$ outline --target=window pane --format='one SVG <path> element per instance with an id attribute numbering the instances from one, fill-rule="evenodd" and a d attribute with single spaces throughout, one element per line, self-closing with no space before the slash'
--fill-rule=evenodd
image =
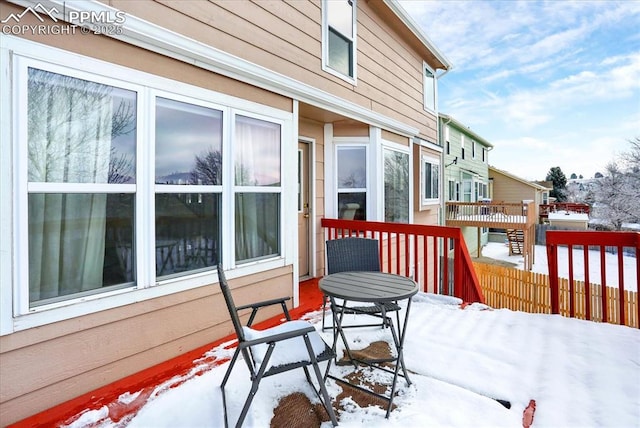
<path id="1" fill-rule="evenodd" d="M 435 87 L 436 81 L 432 72 L 425 68 L 424 88 L 425 96 L 425 107 L 435 111 Z"/>
<path id="2" fill-rule="evenodd" d="M 276 193 L 238 193 L 235 197 L 235 248 L 236 262 L 248 261 L 269 256 L 274 256 L 280 254 L 280 195 Z"/>
<path id="3" fill-rule="evenodd" d="M 280 186 L 281 182 L 281 128 L 279 124 L 237 115 L 236 115 L 234 148 L 235 152 L 235 184 L 241 186 Z"/>
<path id="4" fill-rule="evenodd" d="M 160 184 L 167 184 L 222 185 L 222 112 L 217 110 L 162 98 L 157 98 L 156 107 L 155 183 Z"/>
<path id="5" fill-rule="evenodd" d="M 435 164 L 432 164 L 432 181 L 431 198 L 435 199 L 439 198 L 439 165 Z"/>
<path id="6" fill-rule="evenodd" d="M 337 156 L 338 188 L 341 189 L 366 188 L 366 147 L 339 147 L 337 151 Z"/>
<path id="7" fill-rule="evenodd" d="M 349 220 L 366 220 L 366 192 L 357 192 L 353 193 L 338 193 L 338 218 Z"/>
<path id="8" fill-rule="evenodd" d="M 389 150 L 385 150 L 384 160 L 385 170 L 384 196 L 385 200 L 385 221 L 390 222 L 409 222 L 409 154 Z"/>
<path id="9" fill-rule="evenodd" d="M 133 229 L 134 198 L 132 194 L 38 194 L 29 194 L 28 201 L 29 262 L 29 279 L 30 305 L 35 306 L 80 296 L 105 291 L 105 287 L 117 288 L 134 280 Z"/>
<path id="10" fill-rule="evenodd" d="M 424 174 L 424 184 L 425 188 L 424 195 L 425 199 L 430 199 L 433 197 L 432 194 L 433 177 L 432 170 L 432 164 L 426 161 L 424 164 L 425 173 Z"/>
<path id="11" fill-rule="evenodd" d="M 328 54 L 328 65 L 333 69 L 347 76 L 353 76 L 353 55 L 352 42 L 329 28 L 329 34 L 328 39 L 329 45 Z"/>
<path id="12" fill-rule="evenodd" d="M 156 229 L 155 252 L 156 276 L 161 277 L 185 272 L 190 273 L 217 265 L 220 241 L 221 214 L 221 194 L 186 193 L 182 194 L 156 194 Z"/>
<path id="13" fill-rule="evenodd" d="M 353 8 L 351 0 L 329 0 L 326 2 L 327 10 L 327 19 L 328 25 L 347 38 L 352 39 L 353 37 Z"/>
<path id="14" fill-rule="evenodd" d="M 55 73 L 29 68 L 28 73 L 28 178 L 32 182 L 83 183 L 135 183 L 135 158 L 136 96 L 135 92 Z"/>

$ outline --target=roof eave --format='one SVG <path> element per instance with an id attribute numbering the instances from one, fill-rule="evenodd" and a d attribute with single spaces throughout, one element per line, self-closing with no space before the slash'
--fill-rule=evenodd
<path id="1" fill-rule="evenodd" d="M 389 8 L 410 30 L 420 41 L 424 46 L 432 52 L 435 57 L 439 60 L 442 65 L 444 70 L 450 70 L 453 66 L 451 62 L 446 57 L 434 44 L 414 20 L 407 13 L 397 0 L 382 0 Z"/>

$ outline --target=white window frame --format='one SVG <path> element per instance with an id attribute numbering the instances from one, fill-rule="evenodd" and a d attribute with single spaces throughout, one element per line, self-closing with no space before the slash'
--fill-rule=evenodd
<path id="1" fill-rule="evenodd" d="M 138 276 L 134 286 L 70 299 L 29 309 L 27 191 L 53 190 L 57 183 L 27 183 L 26 128 L 26 102 L 27 68 L 32 67 L 136 91 L 138 115 L 137 122 L 136 184 L 118 184 L 108 189 L 92 184 L 91 192 L 115 192 L 136 189 L 136 222 L 143 220 L 153 223 L 153 209 L 148 207 L 155 194 L 152 174 L 153 150 L 143 143 L 153 136 L 154 94 L 170 95 L 172 99 L 187 100 L 191 103 L 223 110 L 223 162 L 225 174 L 230 173 L 232 142 L 229 129 L 234 112 L 247 116 L 262 118 L 281 125 L 281 151 L 280 224 L 280 254 L 268 259 L 247 263 L 237 267 L 236 276 L 245 275 L 293 264 L 297 253 L 296 241 L 285 237 L 285 225 L 295 222 L 297 193 L 295 180 L 284 180 L 284 172 L 295 168 L 297 146 L 288 143 L 296 140 L 293 113 L 125 67 L 18 38 L 6 36 L 2 42 L 0 85 L 4 93 L 13 93 L 13 100 L 3 100 L 0 116 L 2 139 L 0 143 L 3 153 L 13 153 L 14 157 L 2 156 L 2 178 L 9 177 L 0 184 L 3 206 L 0 210 L 0 231 L 3 237 L 12 236 L 10 244 L 2 242 L 2 249 L 10 248 L 8 252 L 0 252 L 3 284 L 14 284 L 0 289 L 0 334 L 7 334 L 100 311 L 180 292 L 214 282 L 216 277 L 215 269 L 155 282 L 155 265 L 151 256 L 146 253 L 153 244 L 154 228 L 148 224 L 136 228 Z M 232 177 L 226 175 L 223 182 L 222 213 L 222 261 L 226 268 L 236 268 L 233 249 L 233 205 Z M 87 191 L 87 186 L 65 184 L 65 192 Z M 7 194 L 19 196 L 8 199 Z M 15 113 L 11 114 L 11 105 Z"/>
<path id="2" fill-rule="evenodd" d="M 367 220 L 371 220 L 374 216 L 371 204 L 371 192 L 370 150 L 369 145 L 364 141 L 369 139 L 362 138 L 336 137 L 334 141 L 335 146 L 333 163 L 334 161 L 333 179 L 335 184 L 333 201 L 335 209 L 335 216 L 337 219 L 339 214 L 338 209 L 339 205 L 338 198 L 338 193 L 365 193 L 366 202 L 366 210 L 365 214 Z M 340 188 L 339 185 L 338 173 L 339 151 L 346 148 L 365 148 L 366 184 L 364 188 Z"/>
<path id="3" fill-rule="evenodd" d="M 442 176 L 441 169 L 442 171 L 442 166 L 439 158 L 422 154 L 421 159 L 421 175 L 420 173 L 421 179 L 420 183 L 421 187 L 421 193 L 420 191 L 422 205 L 430 205 L 439 204 L 442 197 L 441 180 Z M 437 188 L 438 195 L 436 198 L 430 197 L 425 196 L 425 186 L 427 178 L 426 173 L 426 163 L 436 166 L 438 170 L 436 175 L 438 180 L 436 190 Z"/>
<path id="4" fill-rule="evenodd" d="M 422 74 L 423 78 L 423 104 L 425 111 L 437 113 L 438 109 L 438 99 L 437 80 L 436 71 L 429 66 L 426 62 L 423 62 Z M 432 92 L 427 89 L 432 86 Z M 448 140 L 448 131 L 445 138 Z M 429 73 L 432 76 L 428 76 Z"/>
<path id="5" fill-rule="evenodd" d="M 341 33 L 340 34 L 351 42 L 352 50 L 351 54 L 353 63 L 352 66 L 352 75 L 344 74 L 330 67 L 329 62 L 329 33 L 328 14 L 327 3 L 332 0 L 322 0 L 322 70 L 350 83 L 357 86 L 357 0 L 351 0 L 353 13 L 352 14 L 352 37 L 349 37 Z"/>
<path id="6" fill-rule="evenodd" d="M 412 222 L 413 212 L 413 186 L 412 179 L 413 173 L 412 169 L 411 152 L 410 147 L 401 145 L 387 140 L 381 140 L 381 151 L 380 162 L 381 180 L 380 185 L 382 196 L 381 201 L 382 211 L 380 215 L 380 221 L 385 221 L 385 209 L 384 205 L 385 197 L 385 182 L 384 155 L 387 150 L 401 153 L 407 155 L 409 160 L 408 164 L 409 168 L 408 175 L 408 199 L 407 203 L 408 209 L 407 217 L 409 223 Z"/>

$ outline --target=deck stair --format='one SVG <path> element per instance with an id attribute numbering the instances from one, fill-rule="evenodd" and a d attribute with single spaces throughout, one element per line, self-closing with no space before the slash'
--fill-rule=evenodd
<path id="1" fill-rule="evenodd" d="M 524 234 L 523 230 L 511 229 L 507 229 L 507 235 L 509 247 L 509 255 L 523 255 L 524 247 Z"/>

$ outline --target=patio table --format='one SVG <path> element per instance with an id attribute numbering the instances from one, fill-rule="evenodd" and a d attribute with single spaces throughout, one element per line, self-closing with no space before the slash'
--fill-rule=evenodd
<path id="1" fill-rule="evenodd" d="M 418 291 L 418 285 L 413 279 L 395 274 L 380 272 L 342 272 L 324 276 L 319 282 L 319 288 L 330 299 L 335 328 L 333 332 L 333 349 L 335 353 L 338 337 L 341 337 L 349 359 L 356 368 L 358 363 L 394 374 L 389 397 L 379 394 L 329 374 L 329 365 L 325 376 L 341 383 L 345 383 L 365 392 L 382 398 L 388 401 L 386 416 L 388 418 L 393 403 L 398 375 L 404 377 L 409 386 L 411 383 L 405 365 L 403 357 L 403 347 L 412 298 Z M 347 309 L 347 302 L 356 302 L 376 304 L 380 306 L 381 315 L 392 336 L 395 347 L 396 355 L 390 358 L 368 359 L 358 359 L 353 357 L 345 335 L 343 324 L 344 313 Z M 384 304 L 407 300 L 406 310 L 403 323 L 401 325 L 399 315 L 395 326 L 392 318 L 387 315 Z M 392 371 L 384 366 L 384 363 L 395 363 Z M 335 299 L 344 299 L 343 304 L 337 304 Z M 402 375 L 398 372 L 402 368 Z"/>

